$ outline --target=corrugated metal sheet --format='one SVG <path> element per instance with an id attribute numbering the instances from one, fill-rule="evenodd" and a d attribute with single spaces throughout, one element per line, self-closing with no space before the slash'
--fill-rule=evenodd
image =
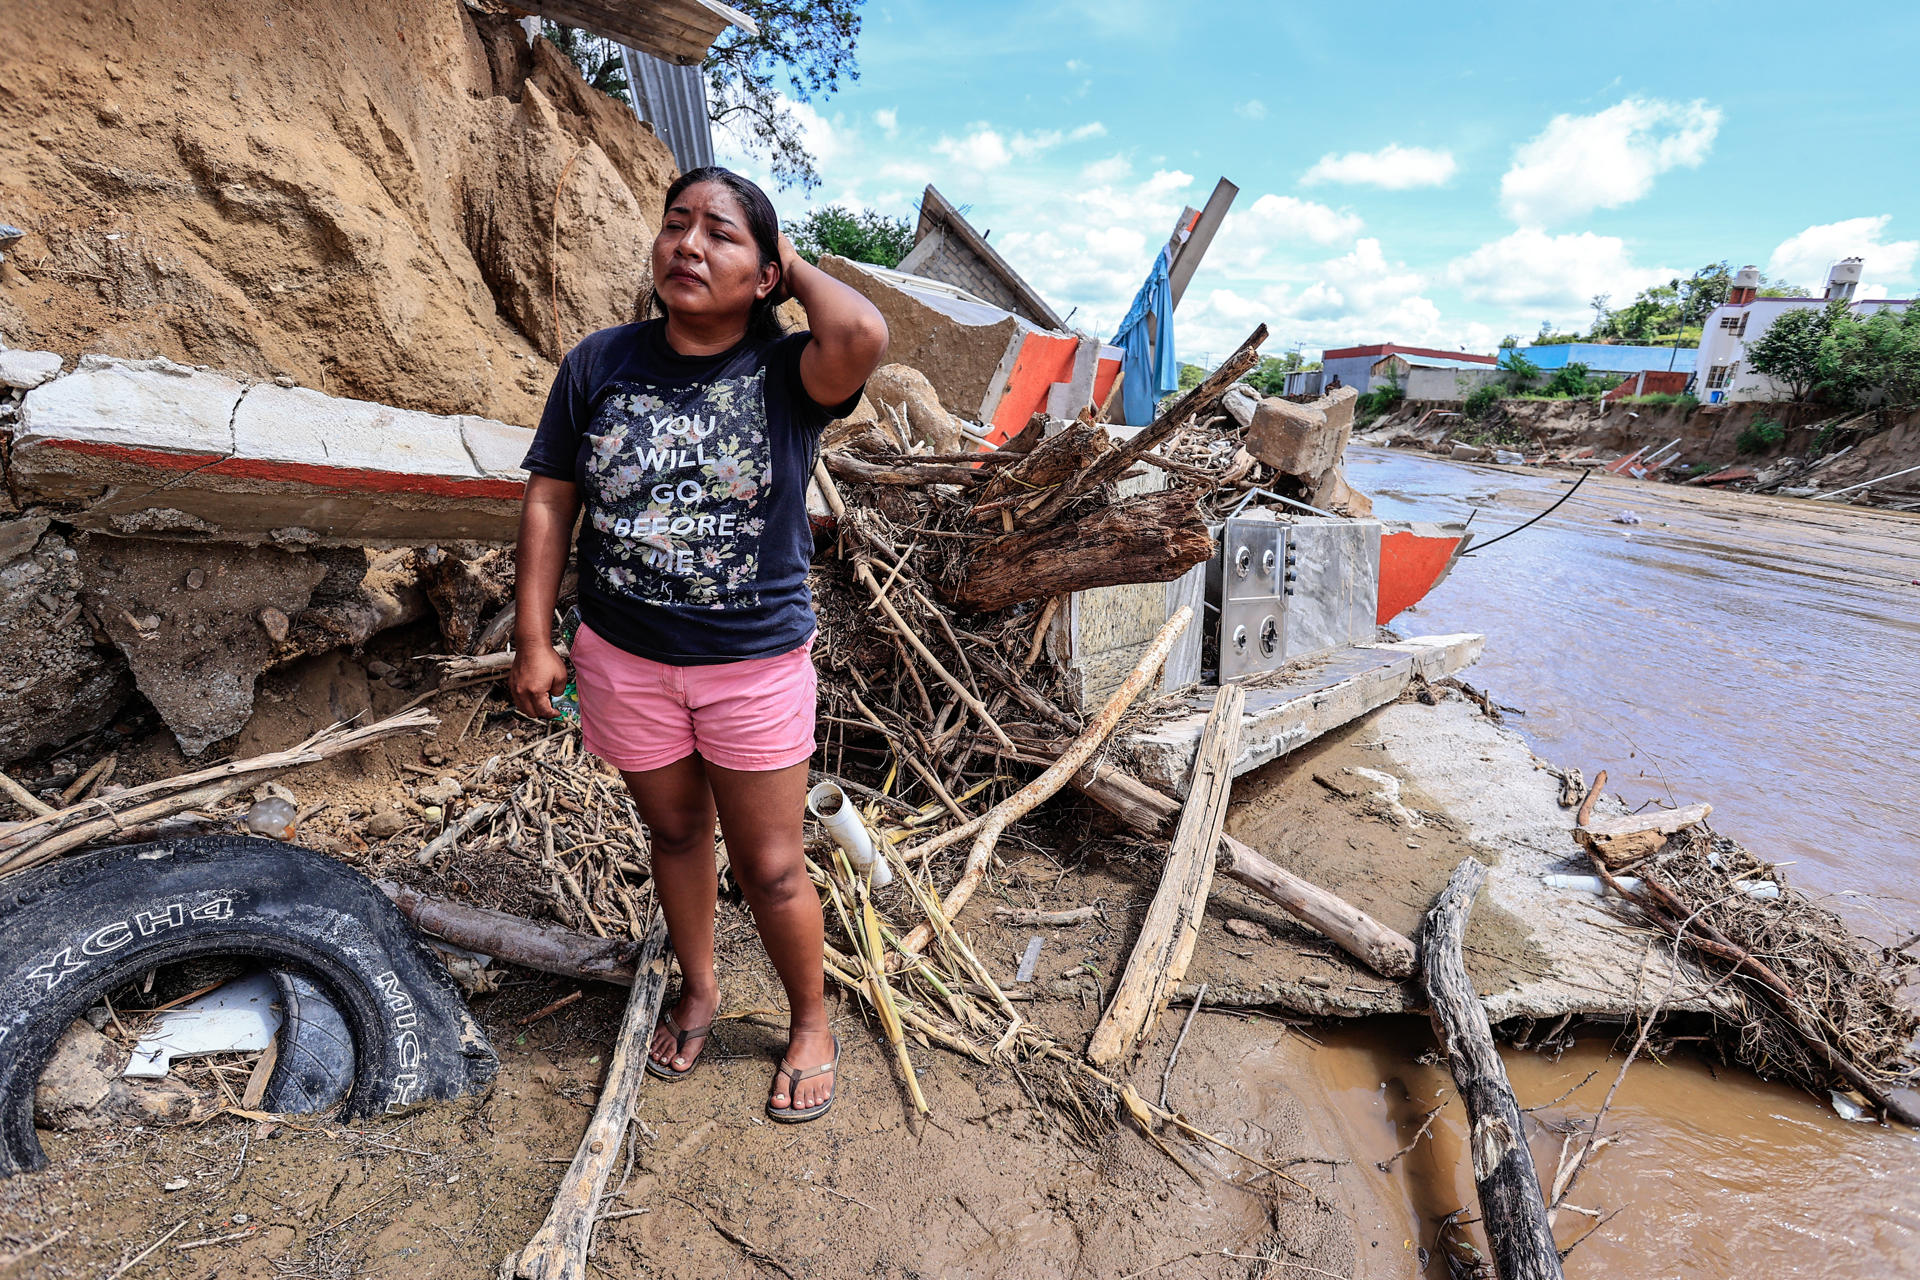
<path id="1" fill-rule="evenodd" d="M 636 112 L 668 146 L 682 172 L 713 164 L 713 149 L 704 78 L 699 65 L 678 65 L 623 45 L 623 57 Z"/>
<path id="2" fill-rule="evenodd" d="M 1582 363 L 1594 372 L 1689 371 L 1694 370 L 1697 349 L 1685 347 L 1660 347 L 1591 343 L 1565 343 L 1529 346 L 1519 349 L 1526 358 L 1543 369 L 1558 369 L 1569 363 Z"/>

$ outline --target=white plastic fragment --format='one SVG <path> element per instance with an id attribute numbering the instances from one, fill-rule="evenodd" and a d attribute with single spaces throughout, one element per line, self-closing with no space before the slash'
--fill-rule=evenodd
<path id="1" fill-rule="evenodd" d="M 264 1051 L 284 1021 L 277 1006 L 278 990 L 271 976 L 263 972 L 236 979 L 191 1002 L 156 1015 L 152 1030 L 138 1042 L 123 1075 L 129 1078 L 160 1078 L 168 1074 L 173 1059 L 222 1052 Z"/>
<path id="2" fill-rule="evenodd" d="M 1043 944 L 1043 938 L 1039 935 L 1033 935 L 1029 939 L 1016 974 L 1016 983 L 1027 983 L 1032 981 L 1037 963 Z"/>
<path id="3" fill-rule="evenodd" d="M 877 857 L 871 834 L 854 806 L 839 786 L 831 782 L 821 782 L 810 789 L 807 795 L 807 808 L 826 828 L 833 841 L 844 851 L 856 871 L 865 873 L 871 870 L 873 887 L 884 887 L 892 882 L 893 876 L 885 859 Z"/>

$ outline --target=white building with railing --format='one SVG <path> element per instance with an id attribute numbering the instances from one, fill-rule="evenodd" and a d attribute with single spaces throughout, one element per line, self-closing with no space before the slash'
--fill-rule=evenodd
<path id="1" fill-rule="evenodd" d="M 1744 266 L 1736 275 L 1727 300 L 1707 317 L 1696 361 L 1696 395 L 1706 403 L 1788 400 L 1789 389 L 1765 375 L 1754 372 L 1746 361 L 1749 348 L 1782 316 L 1793 310 L 1824 306 L 1836 299 L 1845 299 L 1857 316 L 1885 309 L 1905 310 L 1912 299 L 1854 299 L 1862 275 L 1862 259 L 1849 257 L 1831 266 L 1823 297 L 1758 297 L 1761 274 L 1755 266 Z"/>

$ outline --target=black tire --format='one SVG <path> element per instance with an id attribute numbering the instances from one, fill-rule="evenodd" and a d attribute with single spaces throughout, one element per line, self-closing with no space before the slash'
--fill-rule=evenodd
<path id="1" fill-rule="evenodd" d="M 323 854 L 274 840 L 216 835 L 118 847 L 78 855 L 0 880 L 0 1177 L 41 1167 L 46 1162 L 31 1125 L 34 1087 L 58 1035 L 106 992 L 152 968 L 204 955 L 250 956 L 311 977 L 344 1018 L 354 1045 L 354 1084 L 344 1114 L 349 1120 L 407 1110 L 416 1104 L 459 1096 L 487 1083 L 498 1068 L 496 1056 L 453 982 L 398 911 L 365 876 Z"/>
<path id="2" fill-rule="evenodd" d="M 315 980 L 301 973 L 276 968 L 273 974 L 283 1012 L 278 1057 L 261 1100 L 263 1109 L 277 1114 L 310 1115 L 334 1111 L 346 1101 L 353 1089 L 356 1060 L 352 1033 L 344 1015 Z"/>

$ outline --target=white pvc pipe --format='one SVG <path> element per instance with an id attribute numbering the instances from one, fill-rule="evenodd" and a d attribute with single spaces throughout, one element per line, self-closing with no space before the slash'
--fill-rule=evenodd
<path id="1" fill-rule="evenodd" d="M 820 782 L 807 793 L 807 809 L 825 826 L 832 839 L 847 855 L 856 870 L 863 873 L 871 872 L 873 886 L 884 887 L 892 882 L 893 876 L 886 860 L 876 855 L 871 835 L 856 808 L 838 785 L 831 782 Z"/>

